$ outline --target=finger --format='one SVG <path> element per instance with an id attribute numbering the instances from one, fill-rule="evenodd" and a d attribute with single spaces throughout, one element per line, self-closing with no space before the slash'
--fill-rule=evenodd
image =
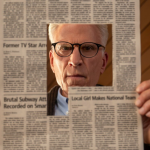
<path id="1" fill-rule="evenodd" d="M 150 118 L 150 111 L 146 113 L 146 116 Z"/>
<path id="2" fill-rule="evenodd" d="M 150 99 L 150 89 L 147 90 L 141 93 L 136 101 L 135 100 L 135 105 L 138 107 L 142 107 L 142 106 L 146 101 Z"/>
<path id="3" fill-rule="evenodd" d="M 144 91 L 150 88 L 150 80 L 149 80 L 142 82 L 136 89 L 136 90 L 139 94 Z"/>
<path id="4" fill-rule="evenodd" d="M 142 115 L 147 115 L 145 114 L 149 115 L 150 109 L 150 98 L 149 100 L 145 102 L 143 106 L 139 109 L 139 114 Z"/>

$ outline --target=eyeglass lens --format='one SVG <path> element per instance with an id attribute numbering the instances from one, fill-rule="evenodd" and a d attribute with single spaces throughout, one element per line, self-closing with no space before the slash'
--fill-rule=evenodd
<path id="1" fill-rule="evenodd" d="M 72 47 L 72 45 L 70 43 L 60 42 L 55 45 L 55 50 L 58 55 L 63 57 L 68 56 L 71 54 L 73 49 L 74 49 L 75 45 Z M 79 47 L 80 49 L 80 51 L 82 55 L 86 57 L 90 57 L 95 56 L 98 50 L 98 48 L 96 44 L 92 43 L 84 43 Z"/>

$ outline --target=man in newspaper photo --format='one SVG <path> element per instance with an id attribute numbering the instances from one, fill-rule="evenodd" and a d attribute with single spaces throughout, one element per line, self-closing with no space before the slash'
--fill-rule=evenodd
<path id="1" fill-rule="evenodd" d="M 55 75 L 57 82 L 59 86 L 55 86 L 48 94 L 47 101 L 47 115 L 51 115 L 60 116 L 67 115 L 68 109 L 68 86 L 96 86 L 100 75 L 104 72 L 107 64 L 108 59 L 108 55 L 105 51 L 105 47 L 107 43 L 108 37 L 107 25 L 73 24 L 49 24 L 49 37 L 52 45 L 50 52 L 49 51 L 50 63 L 51 68 Z M 150 144 L 150 80 L 143 82 L 138 86 L 136 90 L 139 95 L 138 99 L 135 101 L 135 105 L 139 108 L 139 114 L 142 115 L 143 122 L 144 138 L 144 142 Z"/>

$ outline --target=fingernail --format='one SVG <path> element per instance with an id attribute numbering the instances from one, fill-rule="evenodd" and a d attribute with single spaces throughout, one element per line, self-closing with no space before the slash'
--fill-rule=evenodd
<path id="1" fill-rule="evenodd" d="M 150 117 L 150 112 L 146 113 L 146 116 L 149 117 Z"/>
<path id="2" fill-rule="evenodd" d="M 136 107 L 137 106 L 140 106 L 141 104 L 141 102 L 138 98 L 135 102 Z"/>
<path id="3" fill-rule="evenodd" d="M 136 89 L 137 92 L 140 92 L 141 90 L 140 86 L 139 88 L 138 86 Z"/>
<path id="4" fill-rule="evenodd" d="M 144 114 L 144 110 L 145 111 L 143 107 L 139 109 L 139 112 L 141 115 Z"/>

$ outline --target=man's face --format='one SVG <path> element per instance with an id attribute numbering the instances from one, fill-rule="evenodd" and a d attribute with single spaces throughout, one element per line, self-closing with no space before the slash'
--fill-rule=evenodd
<path id="1" fill-rule="evenodd" d="M 95 86 L 97 83 L 99 79 L 100 73 L 101 75 L 104 71 L 106 66 L 107 60 L 107 54 L 102 52 L 103 48 L 102 48 L 98 51 L 97 55 L 91 58 L 87 58 L 80 55 L 79 48 L 80 47 L 76 46 L 75 45 L 73 53 L 70 56 L 66 57 L 61 57 L 56 54 L 54 50 L 50 51 L 50 64 L 52 69 L 55 74 L 57 82 L 61 87 L 62 91 L 62 95 L 67 97 L 68 95 L 68 87 L 71 86 Z M 96 26 L 92 25 L 69 24 L 68 24 L 63 24 L 59 26 L 55 32 L 54 37 L 54 43 L 57 42 L 64 41 L 74 44 L 72 43 L 77 43 L 81 44 L 85 42 L 91 42 L 101 44 L 101 39 L 99 35 L 100 34 L 98 29 Z"/>

